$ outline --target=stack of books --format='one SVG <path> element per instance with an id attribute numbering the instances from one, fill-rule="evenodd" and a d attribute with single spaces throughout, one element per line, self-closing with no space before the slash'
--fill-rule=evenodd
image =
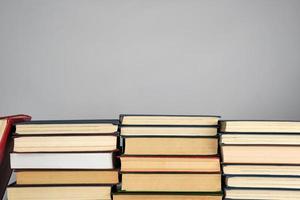
<path id="1" fill-rule="evenodd" d="M 33 200 L 84 199 L 92 199 L 107 200 L 111 199 L 111 189 L 113 185 L 118 183 L 118 170 L 115 169 L 114 162 L 114 153 L 117 149 L 117 143 L 118 121 L 108 120 L 70 120 L 66 121 L 34 121 L 17 124 L 14 139 L 14 144 L 13 153 L 10 154 L 11 166 L 16 172 L 16 183 L 8 188 L 8 199 L 12 200 L 29 199 Z"/>
<path id="2" fill-rule="evenodd" d="M 223 121 L 221 124 L 221 130 L 223 133 L 221 137 L 223 160 L 223 171 L 225 175 L 225 195 L 226 199 L 248 199 L 269 200 L 290 199 L 296 200 L 300 199 L 300 122 L 292 121 Z"/>
<path id="3" fill-rule="evenodd" d="M 121 191 L 113 195 L 114 200 L 135 200 L 139 199 L 164 200 L 168 199 L 193 200 L 222 200 L 220 165 L 218 154 L 218 144 L 217 131 L 218 117 L 214 116 L 177 116 L 145 115 L 120 115 L 121 127 L 121 137 L 123 137 L 123 155 L 121 155 L 121 166 L 122 182 Z"/>

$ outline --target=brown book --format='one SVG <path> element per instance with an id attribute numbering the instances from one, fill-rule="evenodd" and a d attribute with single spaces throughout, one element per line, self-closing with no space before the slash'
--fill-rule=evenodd
<path id="1" fill-rule="evenodd" d="M 122 176 L 122 190 L 126 191 L 143 192 L 141 191 L 150 192 L 155 192 L 153 191 L 160 192 L 216 192 L 221 191 L 221 174 L 197 174 L 191 173 L 193 174 L 183 173 L 163 173 L 165 174 L 160 173 L 154 174 L 156 173 L 123 173 Z"/>
<path id="2" fill-rule="evenodd" d="M 176 193 L 133 193 L 123 192 L 121 193 L 117 193 L 113 194 L 113 199 L 116 200 L 139 200 L 143 199 L 144 200 L 222 200 L 222 194 L 218 193 L 217 194 L 211 193 L 213 194 L 205 193 L 188 193 L 184 194 Z"/>
<path id="3" fill-rule="evenodd" d="M 42 185 L 69 184 L 71 185 L 76 184 L 118 184 L 118 171 L 114 170 L 27 170 L 25 171 L 16 171 L 16 183 L 19 185 Z"/>
<path id="4" fill-rule="evenodd" d="M 300 156 L 299 158 L 300 150 L 300 146 L 243 146 L 230 146 L 224 145 L 223 147 L 222 145 L 223 161 L 225 163 L 248 164 L 300 164 Z"/>
<path id="5" fill-rule="evenodd" d="M 248 121 L 244 121 L 232 120 L 230 121 L 221 121 L 221 129 L 220 127 L 221 132 L 245 132 L 264 133 L 300 133 L 300 121 Z"/>
<path id="6" fill-rule="evenodd" d="M 220 162 L 218 157 L 214 156 L 156 156 L 121 156 L 121 171 L 124 172 L 211 172 L 220 172 Z"/>
<path id="7" fill-rule="evenodd" d="M 184 138 L 160 137 L 162 138 L 156 137 L 138 137 L 134 138 L 129 137 L 125 139 L 125 154 L 128 155 L 216 155 L 218 147 L 218 142 L 217 138 Z"/>
<path id="8" fill-rule="evenodd" d="M 50 186 L 52 187 L 47 186 L 43 187 L 44 186 L 32 186 L 24 187 L 14 186 L 12 187 L 8 187 L 7 191 L 8 193 L 8 200 L 18 200 L 22 199 L 39 200 L 69 200 L 88 199 L 111 200 L 111 186 Z"/>
<path id="9" fill-rule="evenodd" d="M 36 136 L 34 137 L 30 136 L 22 137 L 18 137 L 14 138 L 14 152 L 77 152 L 98 151 L 112 151 L 116 150 L 117 146 L 117 136 L 97 136 L 93 135 L 85 136 L 80 136 L 75 136 Z"/>

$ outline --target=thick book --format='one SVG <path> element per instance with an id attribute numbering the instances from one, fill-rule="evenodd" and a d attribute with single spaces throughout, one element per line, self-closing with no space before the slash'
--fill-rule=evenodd
<path id="1" fill-rule="evenodd" d="M 94 153 L 11 153 L 11 168 L 14 169 L 114 169 L 113 160 L 113 152 L 96 152 Z"/>
<path id="2" fill-rule="evenodd" d="M 139 192 L 145 191 L 150 192 L 217 192 L 221 191 L 221 173 L 209 174 L 199 173 L 200 174 L 192 173 L 135 173 L 122 173 L 122 190 L 126 191 Z"/>
<path id="3" fill-rule="evenodd" d="M 225 180 L 226 184 L 226 186 L 234 188 L 255 188 L 274 189 L 300 189 L 300 177 L 293 177 L 273 176 L 256 176 L 252 175 L 254 176 L 227 176 Z"/>
<path id="4" fill-rule="evenodd" d="M 19 185 L 72 185 L 79 184 L 83 185 L 88 184 L 118 184 L 119 182 L 118 178 L 119 172 L 116 170 L 76 170 L 18 170 L 14 173 L 16 173 L 16 184 Z"/>
<path id="5" fill-rule="evenodd" d="M 299 200 L 300 198 L 300 190 L 282 190 L 266 189 L 249 189 L 235 188 L 237 189 L 229 188 L 225 188 L 225 197 L 226 199 L 249 200 L 293 200 Z"/>
<path id="6" fill-rule="evenodd" d="M 11 136 L 14 129 L 14 123 L 23 121 L 27 121 L 31 119 L 31 117 L 27 115 L 16 115 L 12 116 L 2 117 L 0 119 L 0 198 L 1 200 L 5 192 L 6 187 L 11 176 L 11 174 L 9 154 L 12 149 L 12 140 L 10 136 Z"/>
<path id="7" fill-rule="evenodd" d="M 126 137 L 125 140 L 125 155 L 216 155 L 218 152 L 218 138 L 210 138 L 198 137 L 194 138 L 184 137 Z"/>
<path id="8" fill-rule="evenodd" d="M 120 115 L 120 120 L 122 125 L 177 125 L 182 126 L 180 125 L 202 126 L 200 125 L 209 126 L 214 126 L 218 125 L 219 116 L 215 116 L 193 115 L 128 115 L 122 114 L 124 115 Z"/>
<path id="9" fill-rule="evenodd" d="M 177 127 L 171 126 L 142 126 L 128 125 L 126 126 L 121 126 L 120 131 L 122 136 L 216 136 L 217 134 L 217 127 L 192 126 L 185 126 L 187 127 L 181 126 L 182 127 L 178 126 Z"/>
<path id="10" fill-rule="evenodd" d="M 220 172 L 220 164 L 219 157 L 215 156 L 125 156 L 120 156 L 121 162 L 121 171 L 124 172 L 202 172 L 211 173 Z"/>
<path id="11" fill-rule="evenodd" d="M 113 194 L 113 199 L 116 200 L 142 200 L 140 199 L 147 200 L 222 200 L 222 194 L 221 192 L 217 193 L 202 192 L 183 193 L 179 192 L 163 192 L 165 193 L 159 192 L 153 192 L 149 193 L 145 192 L 119 192 Z"/>
<path id="12" fill-rule="evenodd" d="M 31 120 L 31 117 L 27 115 L 22 115 L 22 114 L 20 115 L 15 115 L 3 117 L 0 117 L 0 165 L 3 160 L 5 155 L 6 147 L 8 141 L 10 137 L 9 137 L 12 133 L 12 131 L 14 123 L 22 122 Z"/>
<path id="13" fill-rule="evenodd" d="M 80 152 L 111 151 L 115 151 L 117 148 L 117 136 L 109 135 L 96 135 L 82 136 L 76 135 L 78 136 L 37 136 L 15 137 L 14 140 L 14 152 Z"/>
<path id="14" fill-rule="evenodd" d="M 292 134 L 242 134 L 235 133 L 237 134 L 222 134 L 221 137 L 221 143 L 224 144 L 236 144 L 255 145 L 300 145 L 300 135 Z"/>
<path id="15" fill-rule="evenodd" d="M 53 120 L 48 121 L 35 121 L 20 123 L 16 125 L 16 135 L 45 135 L 62 134 L 66 135 L 85 134 L 115 134 L 118 130 L 118 124 L 119 124 L 118 120 Z"/>
<path id="16" fill-rule="evenodd" d="M 259 145 L 255 146 L 256 145 L 245 146 L 235 145 L 237 146 L 231 145 L 222 145 L 223 162 L 226 164 L 232 163 L 233 164 L 300 164 L 300 156 L 299 158 L 300 150 L 300 146 L 263 146 Z"/>
<path id="17" fill-rule="evenodd" d="M 255 121 L 255 120 L 251 121 L 251 120 L 247 121 L 245 120 L 241 121 L 235 120 L 229 120 L 227 121 L 221 121 L 220 123 L 221 125 L 220 130 L 221 132 L 240 133 L 242 132 L 251 133 L 300 133 L 300 121 L 275 121 L 259 120 Z"/>
<path id="18" fill-rule="evenodd" d="M 22 199 L 39 200 L 76 200 L 83 199 L 111 200 L 111 186 L 98 186 L 92 185 L 90 186 L 25 186 L 27 187 L 14 186 L 8 187 L 7 191 L 8 195 L 8 200 L 18 200 Z"/>
<path id="19" fill-rule="evenodd" d="M 231 165 L 224 164 L 223 167 L 223 173 L 226 175 L 268 175 L 289 176 L 299 176 L 300 178 L 300 165 L 265 165 L 267 164 L 247 165 L 248 164 L 241 165 L 237 164 Z"/>

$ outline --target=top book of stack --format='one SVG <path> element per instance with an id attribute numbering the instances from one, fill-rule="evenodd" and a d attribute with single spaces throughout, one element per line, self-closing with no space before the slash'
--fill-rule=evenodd
<path id="1" fill-rule="evenodd" d="M 161 136 L 216 136 L 217 132 L 217 128 L 219 117 L 217 116 L 188 115 L 182 115 L 178 116 L 174 115 L 121 115 L 120 120 L 122 125 L 121 128 L 121 136 L 155 136 L 153 135 Z"/>
<path id="2" fill-rule="evenodd" d="M 297 133 L 295 134 L 300 133 L 300 121 L 266 121 L 268 120 L 262 121 L 258 121 L 252 120 L 246 121 L 229 120 L 231 121 L 221 121 L 221 126 L 220 131 L 226 133 L 273 133 L 271 134 L 278 133 L 291 133 L 289 134 Z"/>
<path id="3" fill-rule="evenodd" d="M 116 134 L 118 130 L 118 120 L 54 120 L 50 121 L 35 121 L 20 123 L 16 126 L 15 134 L 18 135 L 69 135 L 94 134 L 96 135 L 101 134 L 105 135 Z"/>

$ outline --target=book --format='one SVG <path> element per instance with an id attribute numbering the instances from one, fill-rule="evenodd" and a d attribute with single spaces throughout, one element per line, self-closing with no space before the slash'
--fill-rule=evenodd
<path id="1" fill-rule="evenodd" d="M 300 199 L 300 190 L 284 190 L 264 189 L 237 189 L 225 188 L 225 198 L 228 199 L 251 200 L 249 199 L 262 200 L 284 200 L 282 199 L 289 200 L 296 200 Z"/>
<path id="2" fill-rule="evenodd" d="M 219 116 L 212 116 L 190 115 L 120 115 L 120 120 L 122 125 L 181 125 L 179 126 L 189 125 L 193 126 L 194 125 L 202 126 L 200 125 L 208 126 L 214 126 L 218 125 Z"/>
<path id="3" fill-rule="evenodd" d="M 121 126 L 120 131 L 122 136 L 156 136 L 154 135 L 161 136 L 216 136 L 217 134 L 217 127 L 213 127 L 195 126 L 184 127 L 176 126 L 178 127 L 166 126 L 139 126 L 129 125 L 127 126 Z"/>
<path id="4" fill-rule="evenodd" d="M 116 184 L 119 182 L 118 177 L 118 170 L 16 170 L 16 181 L 17 185 L 60 185 L 65 184 L 69 185 L 80 184 Z"/>
<path id="5" fill-rule="evenodd" d="M 159 192 L 154 192 L 150 193 L 144 192 L 120 192 L 118 193 L 114 193 L 113 195 L 113 199 L 116 200 L 141 200 L 139 199 L 148 200 L 222 200 L 222 193 L 210 193 L 206 192 L 202 193 L 195 193 L 197 192 L 190 193 L 170 192 L 163 192 L 165 193 Z"/>
<path id="6" fill-rule="evenodd" d="M 268 165 L 264 164 L 254 165 L 241 165 L 237 164 L 233 165 L 225 165 L 227 164 L 223 165 L 223 173 L 226 175 L 270 175 L 289 176 L 299 176 L 300 178 L 300 165 Z"/>
<path id="7" fill-rule="evenodd" d="M 81 134 L 110 134 L 118 132 L 118 120 L 55 120 L 49 121 L 43 120 L 41 121 L 35 121 L 20 123 L 16 125 L 16 135 L 42 135 L 63 134 L 67 135 L 72 134 L 70 135 Z"/>
<path id="8" fill-rule="evenodd" d="M 226 177 L 226 184 L 228 187 L 247 188 L 251 188 L 278 189 L 300 189 L 300 177 L 293 177 L 273 176 L 228 176 L 230 177 Z"/>
<path id="9" fill-rule="evenodd" d="M 19 114 L 21 115 L 14 115 L 10 116 L 0 117 L 0 165 L 3 160 L 5 155 L 6 147 L 7 143 L 8 144 L 9 137 L 12 133 L 12 131 L 14 123 L 26 121 L 30 121 L 31 119 L 31 117 L 27 115 Z"/>
<path id="10" fill-rule="evenodd" d="M 122 163 L 121 168 L 121 172 L 206 172 L 210 173 L 215 172 L 220 172 L 220 162 L 218 157 L 214 156 L 209 157 L 205 156 L 145 156 L 147 157 L 141 156 L 121 156 L 120 158 Z"/>
<path id="11" fill-rule="evenodd" d="M 113 152 L 101 152 L 97 153 L 11 153 L 11 168 L 14 169 L 113 169 Z"/>
<path id="12" fill-rule="evenodd" d="M 226 164 L 232 163 L 241 164 L 300 164 L 300 156 L 299 158 L 300 150 L 300 146 L 252 146 L 254 145 L 248 146 L 240 146 L 222 145 L 223 162 Z"/>
<path id="13" fill-rule="evenodd" d="M 5 190 L 11 176 L 12 170 L 11 171 L 10 166 L 9 153 L 11 152 L 13 144 L 12 141 L 11 137 L 13 130 L 14 123 L 23 121 L 27 121 L 31 119 L 31 117 L 27 115 L 12 115 L 14 116 L 10 116 L 2 117 L 0 119 L 0 200 L 4 196 Z"/>
<path id="14" fill-rule="evenodd" d="M 206 138 L 202 137 L 196 138 L 180 137 L 176 138 L 168 137 L 129 137 L 125 139 L 125 155 L 216 155 L 218 148 L 218 138 Z"/>
<path id="15" fill-rule="evenodd" d="M 299 135 L 293 134 L 222 134 L 221 139 L 221 143 L 224 144 L 236 144 L 255 145 L 300 145 L 300 133 Z"/>
<path id="16" fill-rule="evenodd" d="M 235 133 L 243 132 L 262 133 L 300 133 L 300 121 L 260 121 L 246 121 L 231 120 L 227 121 L 221 121 L 220 124 L 221 124 L 220 131 L 223 132 L 228 132 Z"/>
<path id="17" fill-rule="evenodd" d="M 160 192 L 217 192 L 221 191 L 221 173 L 214 174 L 178 173 L 122 173 L 122 190 L 127 191 L 136 191 L 155 192 L 153 191 Z"/>
<path id="18" fill-rule="evenodd" d="M 14 138 L 14 152 L 73 152 L 108 151 L 115 151 L 117 147 L 117 136 L 95 135 L 86 136 L 82 136 L 76 135 L 78 136 L 34 136 L 18 137 Z"/>
<path id="19" fill-rule="evenodd" d="M 67 200 L 65 199 L 72 200 L 84 199 L 110 200 L 111 198 L 111 186 L 46 186 L 28 186 L 26 187 L 12 186 L 7 188 L 8 194 L 8 200 L 18 200 L 22 199 L 39 200 L 43 199 L 44 200 Z"/>

